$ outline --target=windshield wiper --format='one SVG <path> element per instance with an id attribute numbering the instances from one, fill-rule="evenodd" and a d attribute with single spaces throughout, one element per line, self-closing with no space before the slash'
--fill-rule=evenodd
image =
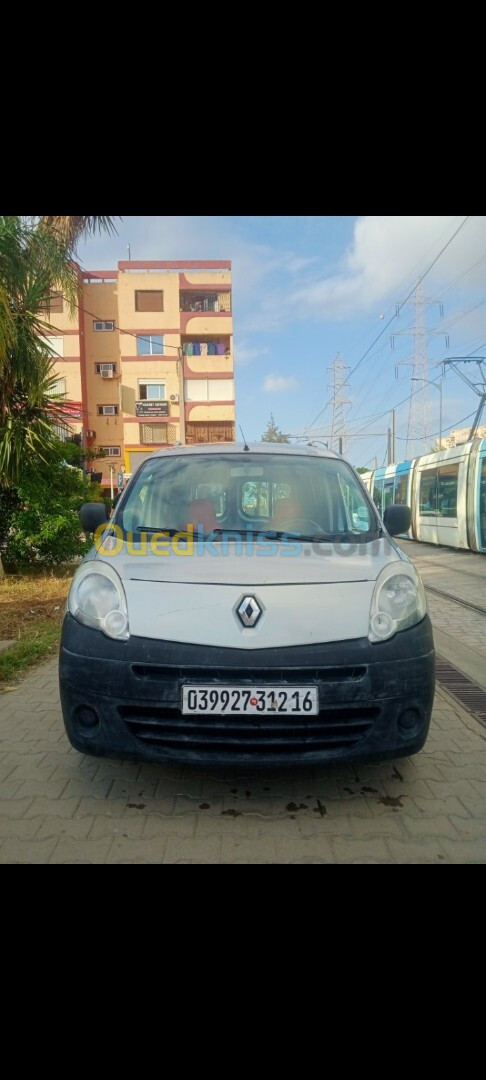
<path id="1" fill-rule="evenodd" d="M 138 533 L 145 532 L 150 532 L 154 533 L 159 532 L 163 533 L 169 536 L 173 536 L 177 533 L 186 531 L 173 528 L 157 526 L 157 527 L 145 525 L 141 525 L 136 527 L 133 531 Z"/>
<path id="2" fill-rule="evenodd" d="M 275 530 L 267 528 L 248 530 L 243 528 L 229 529 L 216 528 L 210 531 L 213 534 L 234 534 L 252 537 L 254 541 L 258 543 L 259 538 L 267 538 L 270 540 L 281 540 L 285 538 L 292 542 L 304 541 L 311 542 L 315 540 L 328 542 L 334 538 L 331 534 L 317 534 L 314 536 L 303 535 L 296 531 L 286 530 Z"/>

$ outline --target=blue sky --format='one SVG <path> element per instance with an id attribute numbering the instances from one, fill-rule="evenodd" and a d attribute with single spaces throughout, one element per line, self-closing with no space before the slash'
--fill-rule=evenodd
<path id="1" fill-rule="evenodd" d="M 405 458 L 412 369 L 404 362 L 413 357 L 413 304 L 405 304 L 396 319 L 395 311 L 464 221 L 462 215 L 446 217 L 320 217 L 127 217 L 117 223 L 118 236 L 96 236 L 78 248 L 78 256 L 85 269 L 114 269 L 118 260 L 126 259 L 129 243 L 132 259 L 232 259 L 233 268 L 233 299 L 237 420 L 248 440 L 260 440 L 272 412 L 280 429 L 304 442 L 313 438 L 328 441 L 332 415 L 329 367 L 339 352 L 350 369 L 360 364 L 350 379 L 346 416 L 349 433 L 347 455 L 354 465 L 384 463 L 390 409 L 407 398 L 397 409 L 397 461 Z M 486 217 L 470 217 L 423 280 L 430 380 L 440 375 L 439 362 L 447 356 L 486 352 Z M 476 411 L 478 398 L 451 372 L 443 383 L 443 434 L 459 424 L 463 417 Z M 429 435 L 439 430 L 439 394 L 428 388 Z M 424 445 L 416 445 L 415 453 L 424 452 Z"/>

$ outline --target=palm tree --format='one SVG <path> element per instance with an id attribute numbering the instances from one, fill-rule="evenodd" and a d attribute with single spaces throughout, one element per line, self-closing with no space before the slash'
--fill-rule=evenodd
<path id="1" fill-rule="evenodd" d="M 114 224 L 115 218 L 103 216 L 82 217 L 76 216 L 45 216 L 40 219 L 41 225 L 54 232 L 60 237 L 69 252 L 73 252 L 79 239 L 84 238 L 97 232 L 117 232 Z"/>
<path id="2" fill-rule="evenodd" d="M 113 218 L 40 218 L 0 217 L 0 484 L 15 483 L 19 478 L 21 467 L 32 457 L 44 455 L 59 419 L 52 393 L 52 353 L 45 336 L 55 331 L 46 318 L 49 307 L 49 299 L 54 288 L 61 290 L 70 312 L 74 314 L 77 298 L 78 268 L 73 259 L 74 246 L 79 238 L 98 229 L 114 230 Z"/>

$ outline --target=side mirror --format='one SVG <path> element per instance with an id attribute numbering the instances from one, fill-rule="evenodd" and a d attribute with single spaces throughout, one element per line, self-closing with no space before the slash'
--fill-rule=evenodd
<path id="1" fill-rule="evenodd" d="M 106 523 L 108 526 L 107 513 L 104 504 L 98 503 L 86 503 L 81 508 L 79 513 L 84 532 L 94 533 L 99 526 Z"/>
<path id="2" fill-rule="evenodd" d="M 385 509 L 383 517 L 383 521 L 386 529 L 391 536 L 395 536 L 406 532 L 409 530 L 411 522 L 411 510 L 409 506 L 393 504 Z"/>

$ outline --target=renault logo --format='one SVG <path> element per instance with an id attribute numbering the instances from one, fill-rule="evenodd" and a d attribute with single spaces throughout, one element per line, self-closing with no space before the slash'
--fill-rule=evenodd
<path id="1" fill-rule="evenodd" d="M 243 625 L 248 628 L 254 627 L 258 621 L 263 611 L 253 596 L 245 596 L 237 608 L 237 613 Z"/>

